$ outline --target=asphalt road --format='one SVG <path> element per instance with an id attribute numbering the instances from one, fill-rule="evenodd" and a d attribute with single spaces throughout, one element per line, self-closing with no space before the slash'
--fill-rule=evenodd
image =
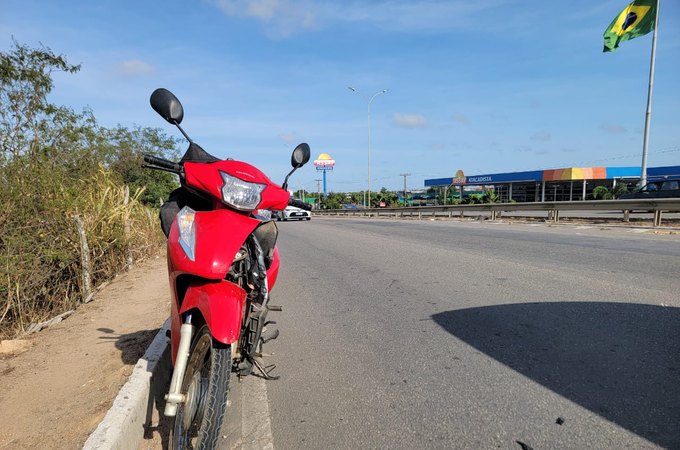
<path id="1" fill-rule="evenodd" d="M 680 448 L 680 235 L 658 235 L 589 227 L 419 221 L 314 218 L 311 222 L 279 222 L 282 265 L 271 303 L 284 305 L 284 312 L 269 315 L 281 328 L 281 337 L 264 349 L 275 353 L 267 362 L 276 363 L 279 380 L 266 383 L 274 447 L 278 449 L 365 448 L 411 449 L 416 448 L 522 449 L 520 442 L 536 450 L 551 448 Z"/>

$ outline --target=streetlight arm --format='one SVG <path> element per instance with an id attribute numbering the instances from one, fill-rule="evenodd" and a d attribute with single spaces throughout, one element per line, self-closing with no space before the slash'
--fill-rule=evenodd
<path id="1" fill-rule="evenodd" d="M 366 96 L 361 92 L 355 88 L 350 86 L 347 88 L 353 92 L 354 92 L 362 97 L 365 101 L 369 102 L 369 98 Z"/>
<path id="2" fill-rule="evenodd" d="M 375 97 L 381 94 L 385 94 L 390 90 L 388 89 L 384 89 L 384 90 L 377 92 L 371 97 L 369 101 L 369 106 Z"/>

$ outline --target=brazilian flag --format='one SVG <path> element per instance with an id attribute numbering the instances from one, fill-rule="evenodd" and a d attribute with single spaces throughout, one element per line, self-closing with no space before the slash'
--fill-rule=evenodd
<path id="1" fill-rule="evenodd" d="M 612 52 L 617 48 L 621 42 L 647 34 L 654 29 L 655 23 L 657 4 L 658 0 L 635 0 L 626 7 L 613 21 L 604 33 L 604 52 Z"/>

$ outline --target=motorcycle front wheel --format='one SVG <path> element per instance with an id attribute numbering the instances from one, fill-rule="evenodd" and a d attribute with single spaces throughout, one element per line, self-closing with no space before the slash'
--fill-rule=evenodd
<path id="1" fill-rule="evenodd" d="M 172 450 L 197 449 L 216 449 L 228 401 L 229 382 L 231 371 L 231 347 L 220 344 L 213 339 L 207 326 L 203 325 L 194 336 L 181 391 L 186 397 L 186 401 L 178 405 L 177 413 L 171 435 L 171 446 Z"/>

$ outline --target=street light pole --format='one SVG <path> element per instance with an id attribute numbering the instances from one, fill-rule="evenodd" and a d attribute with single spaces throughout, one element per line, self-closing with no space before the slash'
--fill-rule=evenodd
<path id="1" fill-rule="evenodd" d="M 315 180 L 317 183 L 317 194 L 319 209 L 321 209 L 321 205 L 320 188 L 320 182 L 323 180 L 319 179 L 315 179 Z"/>
<path id="2" fill-rule="evenodd" d="M 384 89 L 375 93 L 369 98 L 352 86 L 347 88 L 358 94 L 367 101 L 368 107 L 368 143 L 367 180 L 368 185 L 367 194 L 367 201 L 365 207 L 370 208 L 370 195 L 371 191 L 370 178 L 370 161 L 371 139 L 371 104 L 375 97 L 381 94 L 387 93 L 390 89 Z"/>
<path id="3" fill-rule="evenodd" d="M 411 173 L 402 173 L 398 175 L 402 176 L 404 179 L 404 191 L 403 189 L 404 195 L 404 206 L 407 206 L 407 202 L 406 195 L 407 191 L 406 178 L 407 176 L 411 176 Z"/>

